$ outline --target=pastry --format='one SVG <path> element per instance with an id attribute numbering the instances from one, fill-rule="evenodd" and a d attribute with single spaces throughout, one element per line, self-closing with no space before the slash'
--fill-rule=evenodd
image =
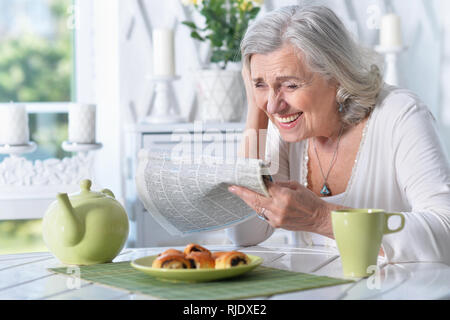
<path id="1" fill-rule="evenodd" d="M 241 252 L 235 251 L 229 251 L 231 252 L 226 252 L 218 257 L 215 261 L 215 267 L 216 269 L 223 268 L 229 268 L 242 265 L 247 265 L 251 262 L 247 255 Z"/>
<path id="2" fill-rule="evenodd" d="M 174 254 L 168 254 L 162 255 L 157 258 L 153 261 L 152 266 L 154 268 L 175 269 L 190 269 L 191 265 L 189 261 L 182 255 L 176 253 Z"/>
<path id="3" fill-rule="evenodd" d="M 210 268 L 214 268 L 215 266 L 215 261 L 208 252 L 191 252 L 190 254 L 186 255 L 186 259 L 191 263 L 191 268 L 201 269 Z"/>
<path id="4" fill-rule="evenodd" d="M 199 245 L 194 243 L 191 243 L 187 245 L 184 250 L 184 254 L 187 255 L 192 252 L 206 252 L 210 254 L 212 253 L 207 249 Z"/>
<path id="5" fill-rule="evenodd" d="M 213 259 L 217 259 L 218 258 L 224 254 L 228 252 L 224 251 L 219 251 L 217 252 L 212 252 L 211 255 Z"/>
<path id="6" fill-rule="evenodd" d="M 159 256 L 160 256 L 168 254 L 178 254 L 183 255 L 183 252 L 179 250 L 175 249 L 168 249 L 158 255 Z"/>

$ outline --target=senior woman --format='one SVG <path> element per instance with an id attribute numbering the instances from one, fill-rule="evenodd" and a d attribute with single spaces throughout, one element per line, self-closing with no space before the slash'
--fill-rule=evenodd
<path id="1" fill-rule="evenodd" d="M 268 13 L 249 27 L 241 46 L 244 62 L 243 75 L 246 85 L 248 105 L 246 132 L 267 130 L 266 143 L 263 135 L 255 135 L 258 140 L 244 139 L 245 157 L 264 155 L 272 164 L 273 183 L 268 183 L 269 198 L 238 186 L 231 186 L 228 190 L 238 196 L 256 211 L 265 221 L 256 217 L 226 231 L 236 245 L 255 245 L 269 238 L 277 227 L 293 231 L 298 245 L 335 245 L 331 220 L 331 210 L 347 208 L 381 208 L 391 212 L 402 212 L 406 220 L 405 227 L 401 232 L 384 236 L 380 253 L 390 262 L 438 261 L 450 264 L 450 168 L 436 130 L 435 120 L 429 110 L 412 92 L 384 84 L 373 53 L 360 47 L 353 39 L 337 16 L 327 7 L 311 7 L 289 6 Z M 255 150 L 254 145 L 265 145 L 266 150 Z"/>

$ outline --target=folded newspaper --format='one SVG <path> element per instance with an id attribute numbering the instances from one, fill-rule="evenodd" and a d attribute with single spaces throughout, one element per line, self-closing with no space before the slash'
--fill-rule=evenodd
<path id="1" fill-rule="evenodd" d="M 138 154 L 139 161 L 136 176 L 136 183 L 138 195 L 147 210 L 161 226 L 165 228 L 171 235 L 187 235 L 192 233 L 219 230 L 231 227 L 249 219 L 257 213 L 238 197 L 228 191 L 230 185 L 242 186 L 261 194 L 265 196 L 269 196 L 264 180 L 269 178 L 269 164 L 261 160 L 255 159 L 239 159 L 230 161 L 222 158 L 204 157 L 193 159 L 189 157 L 171 157 L 169 153 L 153 152 L 143 149 Z"/>

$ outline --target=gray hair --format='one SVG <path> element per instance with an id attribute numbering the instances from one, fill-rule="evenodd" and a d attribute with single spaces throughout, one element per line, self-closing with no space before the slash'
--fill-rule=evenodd
<path id="1" fill-rule="evenodd" d="M 343 105 L 342 122 L 351 125 L 356 125 L 370 115 L 375 106 L 383 84 L 380 68 L 380 56 L 372 50 L 361 47 L 352 37 L 336 14 L 329 8 L 322 6 L 316 6 L 302 7 L 297 5 L 284 7 L 270 12 L 256 20 L 248 29 L 241 43 L 241 50 L 245 65 L 249 67 L 252 54 L 268 54 L 281 48 L 284 44 L 289 43 L 299 51 L 311 71 L 319 74 L 329 80 L 334 79 L 338 84 L 336 102 Z"/>

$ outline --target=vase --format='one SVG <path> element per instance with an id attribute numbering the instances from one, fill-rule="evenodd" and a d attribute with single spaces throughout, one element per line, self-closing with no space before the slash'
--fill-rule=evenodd
<path id="1" fill-rule="evenodd" d="M 197 87 L 198 107 L 199 116 L 200 120 L 207 122 L 240 122 L 245 111 L 246 107 L 245 86 L 241 75 L 241 71 L 237 70 L 203 69 L 196 72 Z"/>

